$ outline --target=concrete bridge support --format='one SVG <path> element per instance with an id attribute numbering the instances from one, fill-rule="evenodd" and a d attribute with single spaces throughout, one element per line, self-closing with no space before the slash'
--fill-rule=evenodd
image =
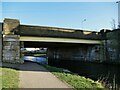
<path id="1" fill-rule="evenodd" d="M 15 62 L 20 62 L 20 47 L 19 36 L 17 35 L 6 35 L 8 36 L 4 36 L 3 41 L 3 62 L 12 62 L 17 63 Z"/>
<path id="2" fill-rule="evenodd" d="M 6 62 L 12 63 L 16 63 L 20 62 L 18 63 L 22 62 L 20 60 L 20 41 L 19 40 L 20 36 L 18 35 L 14 35 L 14 32 L 18 30 L 20 28 L 18 28 L 20 24 L 18 20 L 12 20 L 14 19 L 10 20 L 5 19 L 3 25 L 3 60 L 1 61 Z"/>
<path id="3" fill-rule="evenodd" d="M 60 47 L 52 48 L 48 48 L 48 54 L 47 52 L 48 57 L 48 61 L 49 63 L 52 62 L 63 60 L 70 60 L 81 61 L 85 61 L 96 62 L 100 61 L 100 46 L 98 45 L 81 45 L 78 47 Z"/>
<path id="4" fill-rule="evenodd" d="M 23 64 L 24 60 L 24 53 L 22 49 L 24 49 L 24 42 L 21 41 L 20 44 L 20 60 Z"/>

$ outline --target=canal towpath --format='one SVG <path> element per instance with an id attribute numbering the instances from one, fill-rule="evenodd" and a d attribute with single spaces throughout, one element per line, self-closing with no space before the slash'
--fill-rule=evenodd
<path id="1" fill-rule="evenodd" d="M 72 90 L 72 87 L 66 83 L 65 83 L 60 80 L 50 72 L 42 66 L 37 64 L 38 63 L 26 62 L 23 64 L 21 64 L 19 68 L 20 68 L 20 76 L 19 74 L 20 82 L 19 87 L 22 88 L 68 88 Z"/>

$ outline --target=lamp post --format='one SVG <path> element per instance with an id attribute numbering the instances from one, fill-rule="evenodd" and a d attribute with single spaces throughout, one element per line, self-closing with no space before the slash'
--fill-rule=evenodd
<path id="1" fill-rule="evenodd" d="M 118 27 L 120 30 L 120 1 L 115 2 L 118 3 Z"/>
<path id="2" fill-rule="evenodd" d="M 84 28 L 83 25 L 83 23 L 87 20 L 85 19 L 81 22 L 82 28 L 83 29 Z"/>

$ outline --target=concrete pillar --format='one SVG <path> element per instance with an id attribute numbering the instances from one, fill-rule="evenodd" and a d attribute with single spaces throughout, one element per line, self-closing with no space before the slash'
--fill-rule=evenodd
<path id="1" fill-rule="evenodd" d="M 24 49 L 23 51 L 24 46 L 24 42 L 21 41 L 20 44 L 20 57 L 21 63 L 24 63 Z"/>
<path id="2" fill-rule="evenodd" d="M 9 62 L 13 63 L 20 62 L 20 47 L 19 36 L 17 35 L 6 35 L 8 36 L 4 36 L 3 39 L 3 62 Z"/>
<path id="3" fill-rule="evenodd" d="M 19 30 L 19 26 L 20 24 L 19 20 L 13 19 L 5 19 L 3 23 L 3 60 L 1 61 L 5 62 L 16 63 L 20 63 L 21 62 L 20 59 L 20 41 L 19 40 L 20 36 L 18 35 L 14 35 L 14 32 L 18 30 Z"/>

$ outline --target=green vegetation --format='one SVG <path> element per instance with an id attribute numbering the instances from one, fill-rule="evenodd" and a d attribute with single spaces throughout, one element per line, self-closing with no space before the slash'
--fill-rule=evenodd
<path id="1" fill-rule="evenodd" d="M 1 86 L 2 84 L 2 88 L 18 88 L 19 82 L 19 72 L 16 70 L 8 68 L 0 68 L 0 71 L 2 71 L 2 74 L 0 74 L 0 79 L 2 82 Z"/>
<path id="2" fill-rule="evenodd" d="M 2 87 L 2 69 L 0 67 L 0 90 Z"/>
<path id="3" fill-rule="evenodd" d="M 96 81 L 94 81 L 88 78 L 86 78 L 82 76 L 80 76 L 76 74 L 69 72 L 67 71 L 68 72 L 64 72 L 67 70 L 65 70 L 61 68 L 52 67 L 47 65 L 43 65 L 44 67 L 50 71 L 57 77 L 61 80 L 69 84 L 75 88 L 77 89 L 82 88 L 96 88 L 94 89 L 99 88 L 99 89 L 102 88 L 100 89 L 105 88 L 101 85 L 102 84 Z"/>
<path id="4" fill-rule="evenodd" d="M 46 54 L 34 54 L 34 56 L 46 56 Z"/>

